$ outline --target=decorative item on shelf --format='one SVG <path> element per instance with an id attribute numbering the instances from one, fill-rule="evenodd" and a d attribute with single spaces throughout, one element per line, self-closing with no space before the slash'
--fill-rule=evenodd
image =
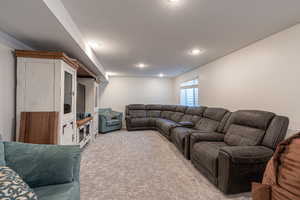
<path id="1" fill-rule="evenodd" d="M 86 113 L 85 114 L 85 118 L 93 116 L 92 115 L 92 114 L 88 112 Z"/>
<path id="2" fill-rule="evenodd" d="M 79 120 L 81 120 L 85 118 L 85 114 L 83 113 L 78 113 L 76 114 L 76 118 L 77 122 Z"/>

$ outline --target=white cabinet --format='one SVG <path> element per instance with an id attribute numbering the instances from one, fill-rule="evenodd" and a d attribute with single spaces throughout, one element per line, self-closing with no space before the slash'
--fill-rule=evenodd
<path id="1" fill-rule="evenodd" d="M 76 143 L 75 138 L 76 135 L 74 133 L 74 124 L 72 123 L 66 123 L 63 125 L 61 139 L 61 144 L 67 145 L 71 145 Z"/>
<path id="2" fill-rule="evenodd" d="M 75 62 L 64 54 L 59 52 L 20 51 L 16 51 L 17 63 L 17 106 L 16 110 L 17 116 L 17 141 L 19 137 L 20 123 L 21 112 L 57 112 L 59 113 L 57 137 L 57 144 L 67 145 L 72 144 L 76 144 L 76 101 L 77 71 L 76 73 L 77 66 Z"/>
<path id="3" fill-rule="evenodd" d="M 90 124 L 91 134 L 91 138 L 93 141 L 98 133 L 98 93 L 99 95 L 98 88 L 99 84 L 94 81 L 96 80 L 89 78 L 79 78 L 77 79 L 78 83 L 79 83 L 85 86 L 86 90 L 86 99 L 85 104 L 86 112 L 91 114 L 91 117 L 93 117 L 92 123 Z"/>

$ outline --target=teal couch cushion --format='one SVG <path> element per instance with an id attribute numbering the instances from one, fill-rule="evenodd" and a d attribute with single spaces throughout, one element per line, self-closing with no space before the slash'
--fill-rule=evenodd
<path id="1" fill-rule="evenodd" d="M 80 156 L 80 149 L 73 146 L 42 145 L 20 143 L 4 142 L 5 148 L 5 155 L 6 165 L 10 167 L 18 173 L 29 186 L 33 188 L 42 186 L 60 184 L 69 183 L 76 179 L 75 175 L 75 171 L 79 171 L 74 164 L 78 162 L 78 156 Z"/>
<path id="2" fill-rule="evenodd" d="M 34 188 L 34 190 L 40 200 L 78 200 L 80 199 L 79 190 L 79 184 L 76 182 L 72 182 L 74 183 L 71 183 L 55 185 L 46 186 Z"/>
<path id="3" fill-rule="evenodd" d="M 4 145 L 3 142 L 0 142 L 0 166 L 6 166 L 5 157 Z"/>
<path id="4" fill-rule="evenodd" d="M 111 120 L 106 122 L 107 126 L 111 126 L 120 125 L 121 121 L 120 123 L 120 120 Z"/>

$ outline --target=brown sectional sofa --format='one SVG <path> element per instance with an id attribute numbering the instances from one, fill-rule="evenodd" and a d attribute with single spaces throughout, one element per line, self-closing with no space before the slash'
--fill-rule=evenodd
<path id="1" fill-rule="evenodd" d="M 250 191 L 252 181 L 261 182 L 262 175 L 268 161 L 272 156 L 277 145 L 285 137 L 289 122 L 288 118 L 282 116 L 278 116 L 271 112 L 252 110 L 240 110 L 233 113 L 223 108 L 197 107 L 190 107 L 175 105 L 150 105 L 134 104 L 126 106 L 126 122 L 127 130 L 131 131 L 138 130 L 156 130 L 170 140 L 187 159 L 191 159 L 192 164 L 205 176 L 222 191 L 226 194 L 230 194 Z"/>

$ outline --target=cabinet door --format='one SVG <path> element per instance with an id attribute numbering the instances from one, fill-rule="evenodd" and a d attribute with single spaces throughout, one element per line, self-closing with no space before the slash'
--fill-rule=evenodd
<path id="1" fill-rule="evenodd" d="M 66 67 L 64 67 L 63 76 L 64 82 L 63 80 L 64 85 L 63 106 L 63 110 L 64 116 L 73 115 L 75 114 L 75 95 L 76 87 L 75 83 L 76 75 L 75 71 Z"/>
<path id="2" fill-rule="evenodd" d="M 73 122 L 69 122 L 71 123 L 67 123 L 63 125 L 62 130 L 62 137 L 61 142 L 62 140 L 61 144 L 64 145 L 72 145 L 76 143 L 75 138 L 75 127 Z"/>
<path id="3" fill-rule="evenodd" d="M 54 111 L 55 106 L 54 87 L 55 86 L 54 67 L 53 61 L 47 60 L 41 60 L 31 60 L 25 63 L 25 67 L 23 76 L 24 92 L 24 96 L 22 97 L 24 108 L 23 106 L 22 111 Z"/>

